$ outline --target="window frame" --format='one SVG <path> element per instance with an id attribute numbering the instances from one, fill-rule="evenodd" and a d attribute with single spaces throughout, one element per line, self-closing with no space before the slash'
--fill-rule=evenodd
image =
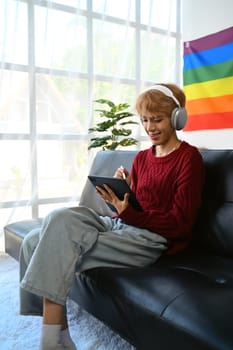
<path id="1" fill-rule="evenodd" d="M 39 198 L 38 191 L 38 170 L 37 147 L 37 142 L 41 140 L 61 140 L 61 134 L 41 134 L 37 133 L 36 124 L 36 76 L 38 73 L 61 76 L 67 76 L 78 79 L 83 79 L 87 81 L 88 97 L 88 115 L 90 127 L 93 119 L 93 85 L 94 81 L 105 82 L 112 82 L 113 77 L 99 74 L 94 74 L 93 59 L 93 21 L 96 19 L 102 19 L 102 13 L 92 12 L 92 0 L 87 0 L 87 6 L 86 10 L 79 9 L 79 15 L 85 16 L 87 20 L 87 61 L 87 73 L 62 70 L 38 67 L 35 63 L 35 6 L 49 7 L 63 12 L 76 13 L 77 9 L 73 7 L 43 0 L 20 0 L 28 5 L 28 64 L 13 64 L 9 62 L 4 62 L 4 70 L 11 70 L 28 73 L 29 85 L 29 92 L 28 101 L 29 105 L 30 127 L 29 133 L 21 133 L 17 134 L 13 133 L 0 133 L 0 140 L 26 140 L 30 142 L 30 152 L 34 154 L 31 165 L 31 197 L 30 201 L 31 213 L 32 218 L 38 218 L 39 206 L 45 204 L 54 204 L 58 203 L 69 202 L 70 197 L 43 198 Z M 136 72 L 135 77 L 131 79 L 122 77 L 119 82 L 129 85 L 135 88 L 136 96 L 140 91 L 142 86 L 141 71 L 141 42 L 140 40 L 141 32 L 147 30 L 147 25 L 140 23 L 140 11 L 142 0 L 135 0 L 135 21 L 131 21 L 127 24 L 136 30 L 136 49 L 135 56 Z M 180 22 L 181 4 L 181 0 L 176 0 L 177 16 L 176 21 L 177 25 L 176 32 L 171 32 L 170 35 L 175 38 L 176 44 L 175 61 L 176 83 L 181 85 L 181 64 L 182 60 L 181 53 L 181 27 Z M 88 141 L 90 135 L 68 134 L 63 134 L 62 140 L 67 141 L 74 140 L 78 142 Z M 17 202 L 13 201 L 0 202 L 0 208 L 6 208 L 21 207 L 30 204 L 25 200 L 17 200 Z M 121 25 L 125 25 L 125 20 L 111 16 L 105 14 L 105 21 Z M 151 27 L 150 30 L 154 33 L 163 35 L 167 35 L 167 31 L 156 27 Z M 140 143 L 147 140 L 146 136 L 138 135 L 139 141 L 137 149 L 140 149 Z M 143 81 L 143 85 L 151 85 L 151 81 Z"/>

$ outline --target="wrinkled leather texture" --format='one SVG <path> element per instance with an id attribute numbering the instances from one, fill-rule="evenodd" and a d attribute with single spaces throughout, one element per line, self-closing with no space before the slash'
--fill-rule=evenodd
<path id="1" fill-rule="evenodd" d="M 89 312 L 101 320 L 134 345 L 137 349 L 148 350 L 168 350 L 172 349 L 187 350 L 233 350 L 233 191 L 233 150 L 201 150 L 206 170 L 206 180 L 202 206 L 194 230 L 194 238 L 189 248 L 183 253 L 176 256 L 164 256 L 154 265 L 146 268 L 128 269 L 104 268 L 92 270 L 76 276 L 69 296 Z M 116 168 L 122 164 L 129 169 L 136 151 L 101 151 L 97 155 L 93 163 L 90 174 L 112 176 Z M 40 225 L 40 220 L 15 223 L 8 225 L 4 228 L 6 240 L 6 251 L 17 259 L 19 246 L 22 239 L 35 225 Z M 109 208 L 97 196 L 93 187 L 87 180 L 80 203 L 83 205 L 94 206 L 100 214 L 109 213 Z"/>

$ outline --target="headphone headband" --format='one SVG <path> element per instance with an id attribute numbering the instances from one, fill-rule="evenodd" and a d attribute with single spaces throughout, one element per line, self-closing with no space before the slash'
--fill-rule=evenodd
<path id="1" fill-rule="evenodd" d="M 172 99 L 176 104 L 179 108 L 180 106 L 181 108 L 180 103 L 177 98 L 176 98 L 171 90 L 167 87 L 162 85 L 157 84 L 155 85 L 154 85 L 147 90 L 155 90 L 159 91 L 163 93 L 168 97 L 172 98 Z"/>

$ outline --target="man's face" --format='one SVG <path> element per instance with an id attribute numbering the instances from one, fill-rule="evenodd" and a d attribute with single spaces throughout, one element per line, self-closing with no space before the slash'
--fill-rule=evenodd
<path id="1" fill-rule="evenodd" d="M 175 132 L 171 125 L 171 121 L 170 116 L 164 113 L 156 113 L 154 114 L 147 112 L 142 116 L 141 117 L 141 122 L 153 145 L 165 145 L 170 139 L 174 134 Z"/>

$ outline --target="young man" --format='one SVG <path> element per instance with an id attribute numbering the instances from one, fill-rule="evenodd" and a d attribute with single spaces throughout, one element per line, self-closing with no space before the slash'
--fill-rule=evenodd
<path id="1" fill-rule="evenodd" d="M 28 298 L 31 293 L 43 297 L 43 325 L 41 337 L 40 350 L 65 349 L 77 349 L 70 336 L 65 313 L 66 299 L 75 273 L 100 266 L 133 267 L 145 266 L 153 263 L 163 254 L 173 254 L 182 251 L 189 243 L 192 229 L 201 201 L 204 173 L 202 158 L 198 150 L 187 143 L 178 139 L 176 131 L 183 128 L 186 122 L 185 95 L 179 87 L 173 84 L 159 84 L 152 87 L 137 97 L 136 109 L 141 118 L 142 124 L 153 146 L 136 154 L 130 173 L 127 169 L 118 168 L 114 176 L 119 177 L 125 176 L 136 196 L 143 210 L 138 212 L 128 203 L 128 194 L 120 201 L 108 185 L 103 188 L 97 187 L 97 191 L 106 202 L 114 205 L 117 210 L 117 215 L 113 217 L 102 217 L 89 208 L 84 207 L 60 209 L 52 212 L 45 218 L 40 232 L 35 231 L 26 236 L 22 246 L 21 255 L 21 287 L 29 293 Z M 26 299 L 28 305 L 23 309 L 23 313 L 33 313 L 32 305 Z"/>

